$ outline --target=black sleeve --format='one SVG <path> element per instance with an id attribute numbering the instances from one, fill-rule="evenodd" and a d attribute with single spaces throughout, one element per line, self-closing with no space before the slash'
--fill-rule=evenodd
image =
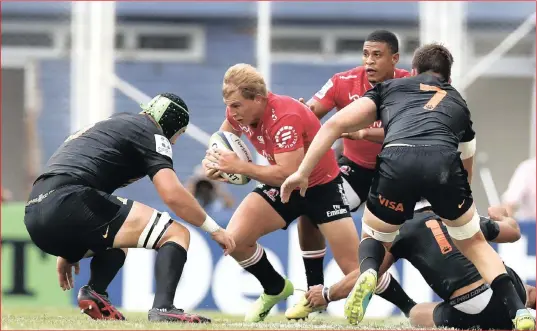
<path id="1" fill-rule="evenodd" d="M 163 136 L 155 126 L 154 130 L 150 128 L 139 127 L 139 132 L 132 132 L 130 141 L 134 147 L 135 153 L 139 156 L 139 160 L 142 160 L 146 172 L 152 181 L 153 176 L 160 170 L 166 168 L 173 169 L 173 156 L 171 144 L 167 138 Z"/>
<path id="2" fill-rule="evenodd" d="M 375 103 L 377 110 L 377 119 L 380 119 L 380 107 L 382 102 L 382 98 L 381 95 L 383 83 L 379 83 L 381 84 L 376 84 L 375 87 L 369 90 L 365 93 L 363 97 L 366 97 L 370 99 Z"/>
<path id="3" fill-rule="evenodd" d="M 390 253 L 392 254 L 394 258 L 394 262 L 400 259 L 403 259 L 407 257 L 409 253 L 409 247 L 406 243 L 405 236 L 400 231 L 400 234 L 394 240 L 390 249 Z"/>
<path id="4" fill-rule="evenodd" d="M 468 124 L 462 137 L 460 143 L 472 141 L 475 137 L 475 131 L 474 131 L 472 126 L 473 124 L 472 120 L 469 117 L 468 121 Z"/>
<path id="5" fill-rule="evenodd" d="M 484 217 L 480 217 L 480 226 L 485 238 L 487 241 L 491 241 L 497 238 L 500 232 L 500 229 L 498 224 L 494 221 L 488 218 Z"/>

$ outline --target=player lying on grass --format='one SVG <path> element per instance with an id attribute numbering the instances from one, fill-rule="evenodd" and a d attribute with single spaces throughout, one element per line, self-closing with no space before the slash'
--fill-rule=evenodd
<path id="1" fill-rule="evenodd" d="M 384 260 L 381 271 L 386 270 L 399 259 L 406 259 L 418 270 L 432 290 L 445 301 L 438 303 L 407 304 L 402 311 L 408 316 L 413 327 L 444 327 L 462 329 L 499 329 L 504 330 L 512 328 L 512 321 L 504 308 L 499 295 L 491 290 L 490 285 L 486 284 L 473 264 L 460 253 L 438 215 L 434 214 L 430 206 L 425 200 L 418 204 L 413 218 L 405 222 Z M 514 242 L 520 238 L 520 230 L 516 221 L 508 216 L 506 210 L 501 207 L 489 207 L 489 218 L 480 216 L 480 227 L 487 240 L 499 243 Z M 325 306 L 328 300 L 335 301 L 345 298 L 351 291 L 359 275 L 359 269 L 329 288 L 321 286 L 311 287 L 306 296 L 312 307 Z M 507 271 L 514 282 L 517 293 L 521 300 L 526 303 L 526 307 L 535 309 L 535 287 L 524 285 L 514 270 L 506 266 Z M 406 294 L 398 293 L 405 299 Z"/>
<path id="2" fill-rule="evenodd" d="M 143 248 L 157 250 L 155 266 L 156 291 L 152 308 L 148 314 L 149 321 L 210 322 L 206 317 L 188 314 L 173 305 L 175 293 L 186 261 L 190 238 L 188 229 L 170 217 L 168 213 L 162 213 L 144 204 L 112 195 L 115 190 L 147 176 L 151 179 L 159 195 L 174 213 L 182 219 L 210 233 L 211 237 L 223 247 L 225 254 L 232 253 L 235 246 L 233 238 L 208 216 L 192 195 L 182 186 L 173 169 L 172 145 L 185 130 L 189 122 L 188 108 L 182 99 L 173 94 L 165 93 L 154 98 L 140 114 L 120 113 L 76 133 L 68 138 L 48 161 L 45 172 L 36 179 L 25 209 L 24 222 L 33 242 L 44 252 L 57 256 L 57 269 L 60 285 L 63 290 L 73 289 L 72 269 L 78 273 L 80 259 L 93 256 L 90 264 L 91 276 L 88 284 L 79 290 L 78 302 L 81 309 L 94 319 L 124 319 L 124 317 L 108 300 L 106 289 L 124 263 L 127 248 Z"/>
<path id="3" fill-rule="evenodd" d="M 382 120 L 385 130 L 384 144 L 379 156 L 371 187 L 362 219 L 362 239 L 359 252 L 361 272 L 356 285 L 346 301 L 346 315 L 350 324 L 357 324 L 363 319 L 370 299 L 378 283 L 378 272 L 385 255 L 385 249 L 389 249 L 402 224 L 413 215 L 415 203 L 422 197 L 427 199 L 445 224 L 455 244 L 459 249 L 476 267 L 484 279 L 503 300 L 504 305 L 516 329 L 527 330 L 535 328 L 535 320 L 517 294 L 513 283 L 499 255 L 486 241 L 479 227 L 479 216 L 476 212 L 470 185 L 473 156 L 475 152 L 475 134 L 473 130 L 470 112 L 463 98 L 449 83 L 453 58 L 448 49 L 438 44 L 429 44 L 418 48 L 413 57 L 412 66 L 418 76 L 391 80 L 378 84 L 361 98 L 355 101 L 334 115 L 318 132 L 297 171 L 289 176 L 281 187 L 282 202 L 287 202 L 290 194 L 299 186 L 302 194 L 306 194 L 310 173 L 322 156 L 342 134 L 363 129 L 378 119 Z M 462 150 L 463 162 L 458 147 Z"/>
<path id="4" fill-rule="evenodd" d="M 246 64 L 238 64 L 228 68 L 223 81 L 223 98 L 226 105 L 226 117 L 220 129 L 239 135 L 243 133 L 261 155 L 265 156 L 270 164 L 266 166 L 240 160 L 236 154 L 227 150 L 208 150 L 206 158 L 202 162 L 209 178 L 222 180 L 220 172 L 241 174 L 262 183 L 240 203 L 226 228 L 238 244 L 231 256 L 246 270 L 256 277 L 263 287 L 263 292 L 245 316 L 245 321 L 256 322 L 264 320 L 273 306 L 289 297 L 294 291 L 292 283 L 277 272 L 268 260 L 265 251 L 257 242 L 260 237 L 280 229 L 286 229 L 290 223 L 303 214 L 317 225 L 327 240 L 340 269 L 346 274 L 358 268 L 358 234 L 350 213 L 336 159 L 333 150 L 326 151 L 310 176 L 310 189 L 304 198 L 296 191 L 285 206 L 279 198 L 279 187 L 288 175 L 296 171 L 311 141 L 321 126 L 319 119 L 305 105 L 290 97 L 268 92 L 262 75 L 254 68 Z"/>
<path id="5" fill-rule="evenodd" d="M 368 35 L 363 46 L 362 65 L 344 72 L 337 73 L 306 103 L 320 120 L 335 107 L 338 111 L 362 96 L 376 84 L 389 79 L 398 78 L 409 76 L 409 72 L 395 67 L 399 60 L 398 48 L 399 44 L 397 37 L 392 32 L 384 30 L 377 30 Z M 381 121 L 377 121 L 365 129 L 352 135 L 351 138 L 358 136 L 359 139 L 343 139 L 344 151 L 338 161 L 345 191 L 350 207 L 351 212 L 357 210 L 366 200 L 373 176 L 377 156 L 381 149 L 384 136 Z M 325 240 L 318 228 L 304 216 L 298 220 L 298 228 L 299 242 L 302 253 L 308 287 L 324 283 L 323 266 L 323 261 L 326 250 Z M 285 316 L 289 319 L 304 319 L 313 311 L 303 296 L 297 303 L 285 311 Z M 385 274 L 386 279 L 379 279 L 380 286 L 375 293 L 382 295 L 388 295 L 397 289 L 387 290 L 383 286 L 389 284 L 389 274 Z M 320 311 L 326 307 L 318 307 Z"/>

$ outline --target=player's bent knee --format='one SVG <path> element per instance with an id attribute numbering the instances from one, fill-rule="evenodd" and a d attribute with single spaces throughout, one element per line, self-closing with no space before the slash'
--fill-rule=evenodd
<path id="1" fill-rule="evenodd" d="M 398 234 L 399 234 L 399 230 L 397 230 L 393 232 L 381 232 L 373 229 L 368 225 L 365 223 L 363 219 L 362 220 L 362 232 L 366 234 L 370 237 L 378 241 L 384 242 L 387 243 L 392 243 L 395 239 Z"/>
<path id="2" fill-rule="evenodd" d="M 446 225 L 447 230 L 449 234 L 453 239 L 458 240 L 466 240 L 471 238 L 480 231 L 480 218 L 477 212 L 474 212 L 472 219 L 467 223 L 461 226 L 454 227 L 447 224 Z"/>
<path id="3" fill-rule="evenodd" d="M 163 245 L 164 243 L 172 241 L 178 244 L 187 250 L 188 250 L 190 242 L 190 231 L 184 226 L 175 221 L 170 225 L 170 226 L 167 232 L 156 246 L 159 247 Z"/>
<path id="4" fill-rule="evenodd" d="M 161 213 L 155 210 L 154 211 L 149 221 L 143 230 L 138 240 L 137 248 L 155 249 L 159 247 L 159 243 L 162 242 L 170 241 L 171 238 L 178 237 L 177 239 L 182 239 L 181 245 L 184 245 L 183 241 L 187 238 L 189 243 L 189 231 L 183 226 L 173 220 L 167 212 Z"/>
<path id="5" fill-rule="evenodd" d="M 434 310 L 437 304 L 431 303 L 424 303 L 415 305 L 410 311 L 409 314 L 409 321 L 412 327 L 417 327 L 424 328 L 428 327 L 431 328 L 435 327 L 434 316 Z"/>

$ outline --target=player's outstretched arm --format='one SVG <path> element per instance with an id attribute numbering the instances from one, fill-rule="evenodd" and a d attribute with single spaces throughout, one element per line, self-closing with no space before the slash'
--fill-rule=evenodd
<path id="1" fill-rule="evenodd" d="M 383 128 L 366 128 L 355 132 L 343 133 L 341 137 L 342 138 L 354 140 L 365 140 L 376 143 L 381 144 L 383 143 L 385 137 Z"/>
<path id="2" fill-rule="evenodd" d="M 253 179 L 271 186 L 280 186 L 288 176 L 297 170 L 304 156 L 304 148 L 299 148 L 299 149 L 291 152 L 279 153 L 274 155 L 276 165 L 263 166 L 252 163 L 244 163 L 244 168 L 241 173 Z"/>
<path id="3" fill-rule="evenodd" d="M 357 131 L 366 127 L 375 121 L 378 118 L 376 112 L 377 108 L 374 102 L 368 98 L 362 98 L 353 102 L 342 109 L 328 120 L 321 128 L 313 140 L 298 170 L 306 177 L 309 177 L 315 166 L 326 152 L 330 149 L 334 142 L 344 133 Z"/>
<path id="4" fill-rule="evenodd" d="M 292 191 L 299 187 L 301 196 L 305 196 L 309 181 L 308 179 L 315 167 L 321 159 L 331 148 L 334 142 L 341 137 L 342 133 L 356 131 L 364 128 L 374 122 L 377 118 L 377 106 L 370 98 L 362 98 L 353 102 L 341 110 L 325 123 L 317 133 L 310 145 L 308 150 L 297 171 L 293 173 L 285 180 L 281 186 L 281 202 L 287 203 Z"/>
<path id="5" fill-rule="evenodd" d="M 488 228 L 494 227 L 495 229 L 491 231 L 487 231 L 493 235 L 497 233 L 497 235 L 493 238 L 487 238 L 487 240 L 492 241 L 498 243 L 510 243 L 518 241 L 521 237 L 521 233 L 519 225 L 517 221 L 513 218 L 508 216 L 507 210 L 503 207 L 499 206 L 492 206 L 488 208 L 488 213 L 491 220 L 488 221 L 495 223 L 493 224 L 488 224 Z"/>
<path id="6" fill-rule="evenodd" d="M 303 148 L 288 152 L 275 154 L 274 157 L 276 164 L 264 166 L 241 160 L 234 152 L 220 149 L 216 150 L 208 150 L 206 158 L 214 161 L 209 161 L 206 165 L 208 169 L 213 169 L 221 172 L 230 173 L 241 174 L 268 185 L 275 186 L 280 186 L 289 175 L 298 169 L 300 163 L 304 156 Z"/>
<path id="7" fill-rule="evenodd" d="M 194 226 L 200 227 L 204 222 L 207 216 L 205 212 L 194 197 L 192 196 L 180 182 L 173 170 L 166 168 L 158 171 L 153 178 L 153 183 L 159 195 L 165 204 L 178 216 Z"/>
<path id="8" fill-rule="evenodd" d="M 212 238 L 222 246 L 226 255 L 230 254 L 235 249 L 235 243 L 232 237 L 223 229 L 208 215 L 204 211 L 197 201 L 186 189 L 180 182 L 174 171 L 168 168 L 163 168 L 156 173 L 153 177 L 153 183 L 159 195 L 165 204 L 179 217 L 189 223 L 211 234 Z"/>

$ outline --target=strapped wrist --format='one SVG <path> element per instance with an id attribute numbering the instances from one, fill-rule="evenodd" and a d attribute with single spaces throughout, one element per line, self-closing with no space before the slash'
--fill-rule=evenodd
<path id="1" fill-rule="evenodd" d="M 204 223 L 199 227 L 203 230 L 211 234 L 221 229 L 221 227 L 208 215 L 207 214 Z"/>
<path id="2" fill-rule="evenodd" d="M 327 303 L 329 303 L 331 302 L 330 295 L 330 288 L 325 286 L 324 285 L 322 292 L 323 297 Z"/>

